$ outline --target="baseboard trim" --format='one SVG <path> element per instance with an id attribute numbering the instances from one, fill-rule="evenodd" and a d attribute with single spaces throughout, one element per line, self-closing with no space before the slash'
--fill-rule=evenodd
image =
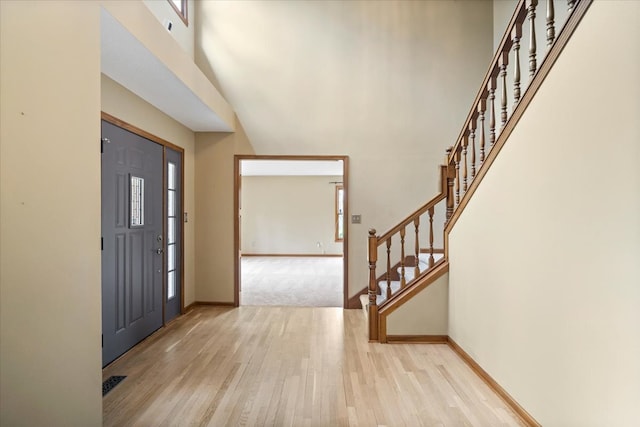
<path id="1" fill-rule="evenodd" d="M 342 258 L 344 254 L 276 254 L 270 253 L 266 254 L 244 253 L 240 257 L 338 257 Z"/>
<path id="2" fill-rule="evenodd" d="M 368 287 L 365 287 L 362 289 L 353 296 L 348 299 L 346 308 L 349 309 L 361 309 L 363 308 L 361 304 L 360 297 L 360 296 L 368 293 Z"/>
<path id="3" fill-rule="evenodd" d="M 234 302 L 227 302 L 207 301 L 196 301 L 189 306 L 218 306 L 229 307 L 233 307 L 235 306 Z"/>
<path id="4" fill-rule="evenodd" d="M 438 343 L 447 344 L 450 338 L 446 335 L 387 335 L 387 343 L 419 343 L 436 344 Z"/>
<path id="5" fill-rule="evenodd" d="M 521 418 L 524 423 L 531 427 L 541 427 L 541 425 L 501 386 L 467 353 L 452 339 L 448 337 L 448 343 L 452 350 L 457 353 L 470 368 L 497 394 L 501 397 L 506 404 Z"/>

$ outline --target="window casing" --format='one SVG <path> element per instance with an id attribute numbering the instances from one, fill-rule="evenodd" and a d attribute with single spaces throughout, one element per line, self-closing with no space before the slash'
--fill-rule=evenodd
<path id="1" fill-rule="evenodd" d="M 168 0 L 168 1 L 174 9 L 184 23 L 184 24 L 188 26 L 188 17 L 187 0 Z"/>

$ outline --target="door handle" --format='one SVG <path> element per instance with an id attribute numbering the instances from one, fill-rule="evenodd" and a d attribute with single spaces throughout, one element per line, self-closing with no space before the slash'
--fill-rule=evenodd
<path id="1" fill-rule="evenodd" d="M 156 254 L 161 255 L 163 252 L 163 248 L 158 248 L 155 250 Z"/>

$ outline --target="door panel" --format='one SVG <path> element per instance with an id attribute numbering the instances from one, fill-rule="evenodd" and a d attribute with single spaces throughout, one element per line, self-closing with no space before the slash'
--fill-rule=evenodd
<path id="1" fill-rule="evenodd" d="M 162 249 L 162 193 L 163 189 L 162 166 L 162 146 L 109 123 L 102 121 L 102 128 L 103 145 L 102 164 L 102 234 L 103 240 L 102 263 L 103 366 L 109 363 L 160 327 L 163 321 L 162 312 L 163 256 L 157 249 Z"/>

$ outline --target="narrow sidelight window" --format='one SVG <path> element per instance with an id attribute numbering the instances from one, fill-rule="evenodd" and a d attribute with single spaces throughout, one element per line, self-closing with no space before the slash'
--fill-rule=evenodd
<path id="1" fill-rule="evenodd" d="M 336 185 L 335 192 L 335 241 L 339 242 L 343 241 L 344 231 L 344 190 L 343 185 L 339 184 L 340 185 Z"/>
<path id="2" fill-rule="evenodd" d="M 178 217 L 178 210 L 176 206 L 177 198 L 177 176 L 176 165 L 168 161 L 167 176 L 167 205 L 168 209 L 167 216 L 167 300 L 173 299 L 176 295 L 177 289 L 176 283 L 177 265 L 176 258 L 177 254 L 176 247 L 177 242 L 176 235 L 176 229 Z"/>

